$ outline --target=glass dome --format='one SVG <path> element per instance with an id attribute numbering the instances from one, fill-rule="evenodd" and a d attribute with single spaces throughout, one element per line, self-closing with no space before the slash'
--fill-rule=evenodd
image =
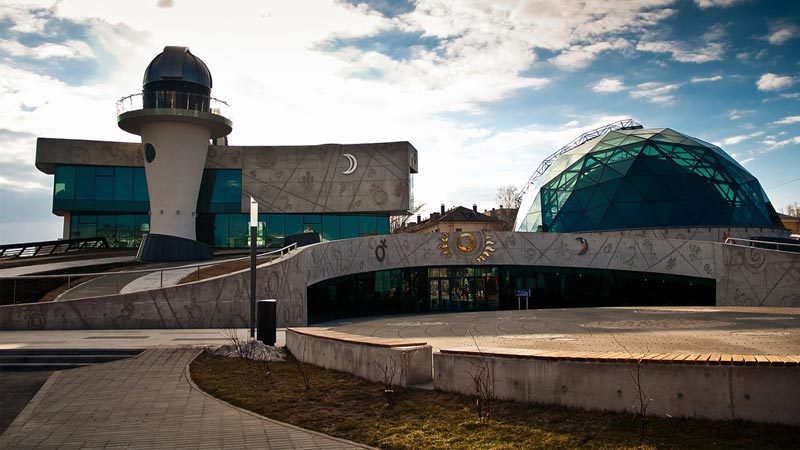
<path id="1" fill-rule="evenodd" d="M 641 228 L 704 227 L 765 227 L 780 226 L 779 219 L 757 179 L 719 147 L 664 127 L 664 129 L 637 129 L 613 131 L 584 143 L 557 158 L 545 173 L 538 179 L 521 206 L 515 229 L 521 231 L 574 232 Z"/>

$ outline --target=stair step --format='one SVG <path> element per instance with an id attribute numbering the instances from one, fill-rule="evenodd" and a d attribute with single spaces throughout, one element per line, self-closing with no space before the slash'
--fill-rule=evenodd
<path id="1" fill-rule="evenodd" d="M 97 354 L 85 355 L 70 354 L 66 355 L 62 354 L 51 355 L 45 354 L 33 354 L 35 355 L 26 354 L 4 355 L 0 354 L 0 363 L 69 363 L 73 362 L 84 363 L 95 363 L 115 361 L 129 357 L 131 355 L 115 355 Z"/>
<path id="2" fill-rule="evenodd" d="M 70 369 L 91 365 L 94 363 L 79 363 L 75 362 L 71 363 L 13 363 L 0 362 L 0 371 L 52 371 Z"/>
<path id="3" fill-rule="evenodd" d="M 111 362 L 135 356 L 144 351 L 140 349 L 73 349 L 6 349 L 0 350 L 0 371 L 8 371 L 59 370 L 76 368 L 99 363 Z"/>
<path id="4" fill-rule="evenodd" d="M 53 349 L 21 348 L 15 349 L 0 349 L 0 357 L 15 355 L 110 355 L 133 356 L 137 355 L 145 349 L 119 349 L 97 348 L 57 348 Z"/>

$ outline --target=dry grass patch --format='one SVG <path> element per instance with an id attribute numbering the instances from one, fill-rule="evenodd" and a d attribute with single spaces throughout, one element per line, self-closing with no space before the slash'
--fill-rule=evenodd
<path id="1" fill-rule="evenodd" d="M 203 353 L 191 365 L 192 379 L 205 391 L 230 403 L 280 421 L 369 445 L 389 449 L 488 449 L 571 448 L 579 447 L 602 448 L 792 448 L 800 446 L 800 428 L 777 425 L 680 419 L 651 419 L 647 442 L 639 444 L 638 418 L 633 414 L 587 411 L 562 407 L 527 404 L 505 401 L 494 402 L 489 419 L 480 423 L 474 409 L 475 399 L 462 395 L 429 391 L 399 390 L 393 407 L 386 402 L 383 384 L 369 382 L 349 374 L 303 365 L 309 376 L 311 389 L 306 390 L 294 360 L 269 363 L 269 374 L 264 363 L 232 358 L 218 357 Z"/>

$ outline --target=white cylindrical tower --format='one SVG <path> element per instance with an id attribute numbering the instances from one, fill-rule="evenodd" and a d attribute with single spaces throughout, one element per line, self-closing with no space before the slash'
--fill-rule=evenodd
<path id="1" fill-rule="evenodd" d="M 118 104 L 118 124 L 123 130 L 141 136 L 144 162 L 150 201 L 150 232 L 142 241 L 137 258 L 143 261 L 166 261 L 208 259 L 213 255 L 209 246 L 196 241 L 196 212 L 197 200 L 208 148 L 211 139 L 225 136 L 232 131 L 232 121 L 222 114 L 228 105 L 211 97 L 212 77 L 206 65 L 185 47 L 167 47 L 150 63 L 145 72 L 142 93 L 123 98 Z"/>

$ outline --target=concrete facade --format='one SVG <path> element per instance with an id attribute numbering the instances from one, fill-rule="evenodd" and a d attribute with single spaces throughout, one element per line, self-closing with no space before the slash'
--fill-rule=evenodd
<path id="1" fill-rule="evenodd" d="M 410 175 L 417 172 L 417 151 L 408 141 L 370 144 L 329 144 L 310 146 L 236 146 L 208 145 L 204 167 L 210 169 L 242 169 L 242 190 L 241 213 L 249 213 L 249 197 L 253 196 L 259 203 L 259 211 L 266 213 L 367 213 L 378 212 L 405 213 L 411 206 Z M 144 167 L 144 144 L 102 141 L 38 138 L 36 153 L 36 167 L 46 174 L 54 174 L 57 164 L 138 167 Z M 186 168 L 173 168 L 171 176 L 179 175 L 183 178 Z M 151 213 L 154 217 L 161 210 L 151 198 Z M 191 213 L 196 206 L 196 201 L 187 212 Z M 160 162 L 158 145 L 156 163 Z"/>
<path id="2" fill-rule="evenodd" d="M 800 392 L 795 388 L 800 375 L 800 366 L 723 365 L 649 362 L 644 360 L 637 369 L 637 362 L 608 362 L 560 360 L 556 358 L 529 358 L 519 351 L 513 353 L 506 348 L 507 355 L 493 353 L 480 356 L 474 351 L 466 353 L 444 351 L 434 354 L 435 389 L 471 395 L 475 394 L 474 382 L 470 374 L 476 372 L 476 366 L 487 365 L 495 396 L 500 399 L 562 405 L 587 409 L 636 412 L 639 407 L 638 387 L 646 398 L 650 400 L 647 411 L 649 415 L 727 420 L 741 419 L 762 422 L 772 422 L 796 425 L 800 423 Z"/>
<path id="3" fill-rule="evenodd" d="M 286 330 L 286 347 L 298 360 L 321 367 L 350 373 L 374 382 L 380 382 L 390 386 L 398 385 L 403 387 L 429 382 L 432 378 L 432 347 L 422 342 L 394 339 L 367 338 L 360 336 L 350 336 L 332 331 L 311 328 L 295 329 Z"/>
<path id="4" fill-rule="evenodd" d="M 475 246 L 469 251 L 459 250 L 460 236 L 443 233 L 414 233 L 357 238 L 321 243 L 300 249 L 258 268 L 257 298 L 278 298 L 278 326 L 301 326 L 307 324 L 307 287 L 320 281 L 350 274 L 409 267 L 487 265 L 519 265 L 592 268 L 673 274 L 717 280 L 716 303 L 722 305 L 800 306 L 800 254 L 729 245 L 718 242 L 619 236 L 599 233 L 575 234 L 499 232 L 474 234 Z M 242 326 L 248 323 L 248 297 L 249 273 L 245 270 L 228 275 L 170 287 L 126 294 L 56 302 L 0 306 L 0 328 L 6 330 L 37 329 L 191 328 Z"/>
<path id="5" fill-rule="evenodd" d="M 145 162 L 145 170 L 149 192 L 159 194 L 150 196 L 150 232 L 180 237 L 192 240 L 196 240 L 196 208 L 210 134 L 210 130 L 200 124 L 164 121 L 149 122 L 141 126 L 142 143 L 154 146 L 155 158 L 150 162 Z"/>

